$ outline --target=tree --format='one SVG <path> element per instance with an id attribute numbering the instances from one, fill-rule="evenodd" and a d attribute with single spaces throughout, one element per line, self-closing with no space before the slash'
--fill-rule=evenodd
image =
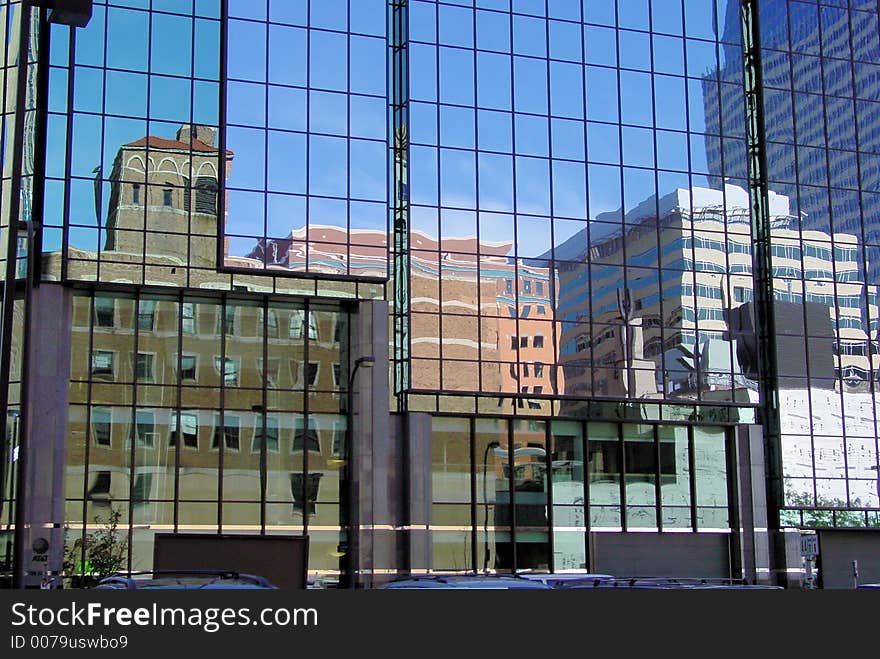
<path id="1" fill-rule="evenodd" d="M 65 552 L 63 566 L 65 576 L 69 578 L 71 587 L 88 587 L 104 577 L 119 571 L 124 567 L 127 561 L 128 542 L 126 537 L 121 538 L 117 530 L 122 513 L 111 507 L 107 520 L 103 522 L 98 515 L 94 519 L 97 529 L 78 538 L 71 544 L 65 543 Z"/>

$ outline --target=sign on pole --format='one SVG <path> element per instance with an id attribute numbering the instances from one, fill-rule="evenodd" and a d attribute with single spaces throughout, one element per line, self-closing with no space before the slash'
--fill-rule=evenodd
<path id="1" fill-rule="evenodd" d="M 819 553 L 819 547 L 818 534 L 812 533 L 814 534 L 801 534 L 800 541 L 801 555 L 805 558 L 815 558 Z"/>

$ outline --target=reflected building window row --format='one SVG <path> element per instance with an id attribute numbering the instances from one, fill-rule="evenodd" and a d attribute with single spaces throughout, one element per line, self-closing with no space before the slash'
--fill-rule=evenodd
<path id="1" fill-rule="evenodd" d="M 738 1 L 474 2 L 410 0 L 403 10 L 376 0 L 159 3 L 107 0 L 84 28 L 49 26 L 45 172 L 41 236 L 42 279 L 75 289 L 68 472 L 68 517 L 86 525 L 98 506 L 117 505 L 130 525 L 311 531 L 338 554 L 346 518 L 340 489 L 349 391 L 349 301 L 388 300 L 393 316 L 394 408 L 434 413 L 434 540 L 439 570 L 586 566 L 584 534 L 676 529 L 729 531 L 727 424 L 750 423 L 761 408 L 761 293 L 774 298 L 785 525 L 880 525 L 878 471 L 880 341 L 877 298 L 880 233 L 873 218 L 880 209 L 880 44 L 876 3 L 758 2 L 763 43 L 744 45 Z M 765 159 L 770 281 L 755 285 L 755 244 L 747 146 L 757 137 Z M 764 114 L 757 136 L 746 106 L 743 57 L 749 47 L 761 48 Z M 323 551 L 314 569 L 338 569 Z"/>
<path id="2" fill-rule="evenodd" d="M 517 570 L 575 570 L 588 568 L 588 549 L 592 535 L 630 530 L 665 532 L 692 530 L 715 532 L 729 529 L 727 480 L 726 431 L 723 427 L 696 427 L 648 424 L 637 426 L 595 422 L 512 420 L 479 418 L 474 421 L 453 417 L 435 417 L 432 426 L 432 538 L 434 571 L 513 572 Z"/>
<path id="3" fill-rule="evenodd" d="M 332 533 L 337 544 L 342 535 L 340 480 L 345 461 L 344 384 L 331 374 L 347 361 L 348 313 L 338 308 L 245 301 L 136 296 L 104 293 L 75 295 L 73 307 L 72 355 L 66 472 L 68 520 L 79 525 L 118 510 L 132 542 L 166 530 L 248 528 L 255 532 L 318 533 L 324 542 Z M 317 552 L 308 568 L 315 573 L 337 573 L 339 560 Z M 151 557 L 134 549 L 131 569 L 150 563 Z M 276 318 L 284 339 L 270 333 L 266 318 Z"/>

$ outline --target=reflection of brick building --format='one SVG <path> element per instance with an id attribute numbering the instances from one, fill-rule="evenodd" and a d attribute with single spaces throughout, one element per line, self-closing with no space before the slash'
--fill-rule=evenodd
<path id="1" fill-rule="evenodd" d="M 508 265 L 507 275 L 498 282 L 502 287 L 497 294 L 497 312 L 499 320 L 499 359 L 501 363 L 502 392 L 517 392 L 523 395 L 515 400 L 516 407 L 549 412 L 549 403 L 536 398 L 527 398 L 529 393 L 537 396 L 565 393 L 564 381 L 561 372 L 557 372 L 558 336 L 558 325 L 555 321 L 556 302 L 552 294 L 557 290 L 558 282 L 549 269 L 525 265 L 516 266 Z"/>
<path id="2" fill-rule="evenodd" d="M 214 145 L 216 130 L 205 126 L 192 125 L 180 127 L 174 140 L 151 136 L 123 145 L 117 154 L 110 177 L 112 184 L 107 221 L 107 232 L 104 250 L 148 256 L 154 254 L 178 259 L 196 266 L 210 266 L 216 262 L 216 244 L 208 241 L 187 242 L 190 236 L 217 236 L 219 149 Z M 231 166 L 232 152 L 227 151 L 227 174 Z"/>
<path id="3" fill-rule="evenodd" d="M 217 271 L 217 234 L 219 151 L 215 144 L 216 128 L 194 124 L 180 126 L 173 139 L 150 135 L 120 146 L 115 158 L 109 178 L 109 199 L 102 199 L 102 188 L 96 183 L 94 194 L 95 212 L 106 204 L 106 217 L 97 250 L 85 250 L 77 246 L 81 241 L 73 238 L 80 229 L 71 229 L 71 241 L 67 248 L 67 277 L 76 280 L 95 280 L 206 288 L 222 288 L 229 279 Z M 62 278 L 62 251 L 43 253 L 43 269 L 46 279 L 55 280 Z M 248 259 L 226 256 L 225 264 L 236 267 L 254 267 Z M 232 166 L 233 153 L 227 149 L 225 166 L 227 177 Z M 224 244 L 222 252 L 226 255 L 228 245 Z"/>
<path id="4" fill-rule="evenodd" d="M 72 493 L 80 486 L 88 450 L 87 497 L 94 506 L 128 498 L 130 485 L 135 497 L 147 501 L 174 500 L 175 469 L 181 469 L 177 495 L 184 500 L 202 500 L 216 495 L 221 445 L 223 449 L 224 497 L 234 500 L 249 500 L 258 492 L 262 441 L 265 432 L 268 498 L 280 501 L 299 498 L 302 485 L 295 478 L 304 474 L 304 451 L 308 450 L 308 473 L 320 483 L 322 501 L 334 500 L 337 480 L 345 427 L 337 398 L 322 395 L 309 407 L 309 427 L 305 428 L 301 390 L 341 391 L 339 335 L 346 332 L 337 315 L 313 311 L 306 315 L 301 309 L 269 308 L 267 324 L 260 307 L 183 302 L 181 320 L 174 302 L 97 297 L 92 308 L 87 298 L 77 298 L 74 309 L 70 436 L 68 446 L 68 476 Z M 170 525 L 170 510 L 157 505 L 158 512 L 140 521 Z M 262 336 L 268 336 L 268 362 L 264 369 Z M 90 311 L 94 348 L 89 359 Z M 178 344 L 177 326 L 183 321 L 182 346 Z M 179 460 L 174 450 L 179 425 L 180 443 Z M 201 523 L 215 522 L 206 508 Z M 220 323 L 225 324 L 225 341 L 221 341 Z M 288 524 L 302 523 L 288 514 Z M 262 387 L 267 386 L 265 413 Z M 92 406 L 82 406 L 91 395 Z M 219 412 L 223 395 L 223 419 Z"/>
<path id="5" fill-rule="evenodd" d="M 511 262 L 512 244 L 479 242 L 473 237 L 439 239 L 414 230 L 411 235 L 411 337 L 413 365 L 412 388 L 416 390 L 521 394 L 513 404 L 522 409 L 550 411 L 546 403 L 526 398 L 526 394 L 547 395 L 564 391 L 562 380 L 554 385 L 557 344 L 553 293 L 557 285 L 549 269 Z M 326 274 L 343 274 L 350 269 L 366 276 L 381 276 L 386 266 L 387 235 L 380 232 L 311 225 L 306 239 L 306 229 L 293 230 L 286 239 L 259 243 L 246 258 L 278 268 L 312 267 Z"/>
<path id="6" fill-rule="evenodd" d="M 300 303 L 284 304 L 261 298 L 222 299 L 207 292 L 204 297 L 139 297 L 106 294 L 73 299 L 72 351 L 69 428 L 67 444 L 67 497 L 85 497 L 84 512 L 71 510 L 69 520 L 103 518 L 111 505 L 149 532 L 221 524 L 228 529 L 259 523 L 261 488 L 266 494 L 265 521 L 278 529 L 301 529 L 305 523 L 330 529 L 339 529 L 339 479 L 344 462 L 345 420 L 340 396 L 347 384 L 343 372 L 348 332 L 345 314 Z M 228 277 L 217 271 L 217 154 L 213 129 L 202 126 L 184 127 L 171 139 L 149 136 L 121 146 L 115 159 L 106 222 L 106 240 L 99 253 L 71 250 L 70 275 L 82 279 L 99 261 L 102 279 L 131 282 L 133 264 L 146 263 L 145 274 L 152 282 L 206 289 L 223 288 Z M 57 271 L 58 254 L 45 254 L 46 271 Z M 337 559 L 323 556 L 316 564 L 333 569 Z M 227 259 L 227 264 L 249 267 L 248 259 Z M 219 518 L 218 500 L 240 502 L 225 505 Z M 137 545 L 134 562 L 147 560 Z M 325 392 L 306 402 L 306 391 Z M 227 170 L 233 154 L 227 152 Z"/>

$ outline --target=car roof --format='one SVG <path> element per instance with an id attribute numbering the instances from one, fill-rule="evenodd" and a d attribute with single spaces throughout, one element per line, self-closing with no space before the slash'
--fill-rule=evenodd
<path id="1" fill-rule="evenodd" d="M 563 588 L 577 588 L 581 589 L 594 588 L 643 589 L 680 590 L 749 589 L 782 589 L 782 587 L 762 584 L 748 584 L 741 580 L 706 578 L 663 578 L 651 577 L 649 578 L 619 578 L 571 581 L 561 583 L 556 587 Z"/>
<path id="2" fill-rule="evenodd" d="M 261 576 L 230 571 L 173 571 L 161 572 L 148 572 L 117 573 L 101 580 L 94 588 L 99 589 L 170 589 L 185 590 L 208 589 L 277 589 L 268 580 Z"/>
<path id="3" fill-rule="evenodd" d="M 610 580 L 614 579 L 613 575 L 583 572 L 538 573 L 529 573 L 518 573 L 518 578 L 541 582 L 552 585 L 570 582 L 605 580 Z"/>
<path id="4" fill-rule="evenodd" d="M 450 575 L 446 576 L 433 575 L 429 576 L 405 578 L 390 582 L 382 586 L 383 589 L 550 589 L 547 585 L 539 581 L 534 581 L 511 575 Z"/>

